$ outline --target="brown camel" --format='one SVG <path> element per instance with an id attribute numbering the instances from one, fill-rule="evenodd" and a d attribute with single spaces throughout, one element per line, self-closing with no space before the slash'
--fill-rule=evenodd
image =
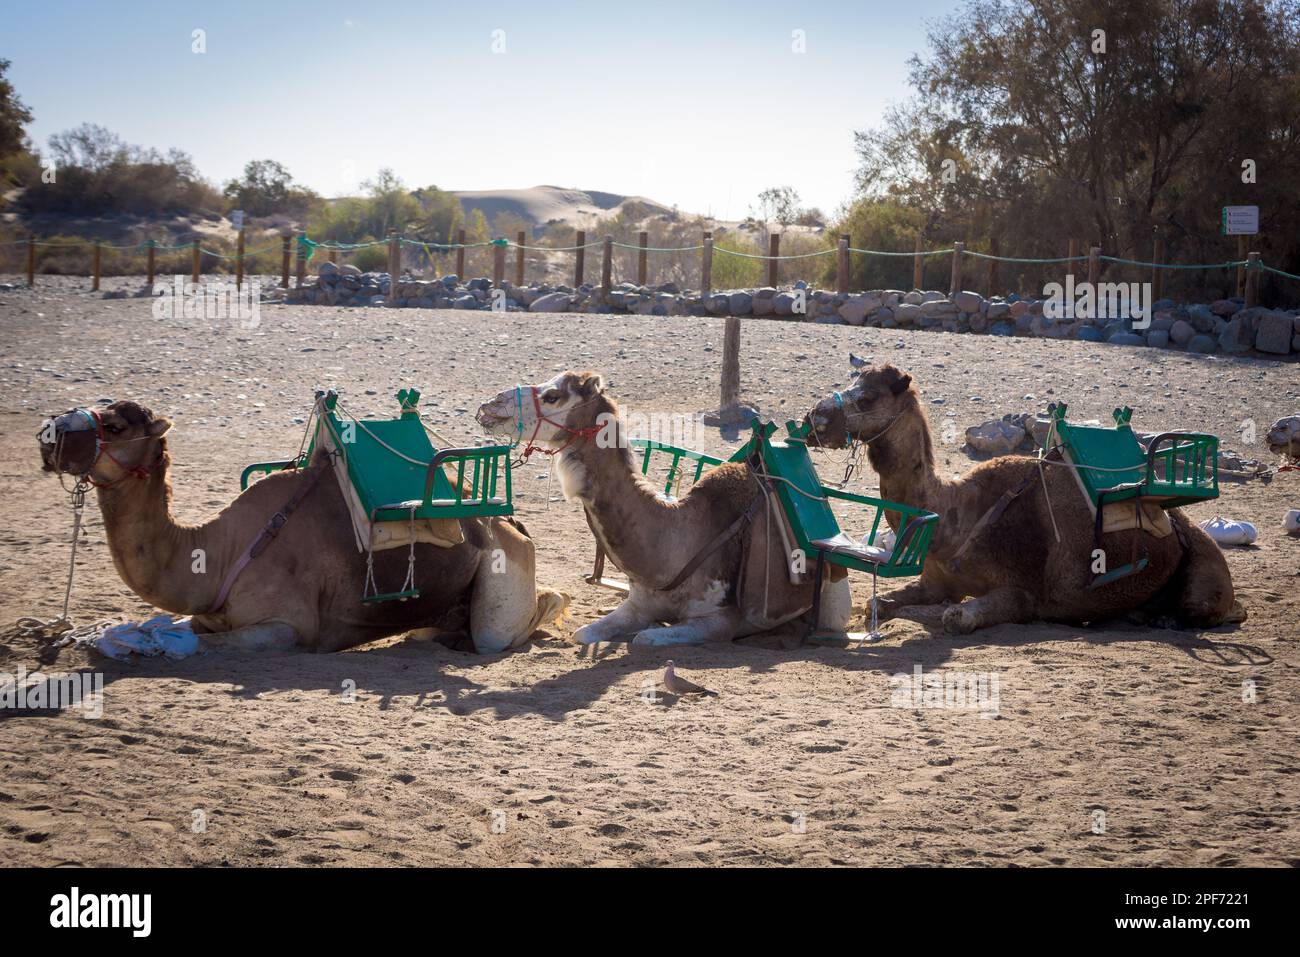
<path id="1" fill-rule="evenodd" d="M 366 572 L 366 557 L 358 550 L 344 497 L 322 452 L 305 469 L 275 473 L 251 486 L 217 516 L 199 525 L 180 525 L 171 514 L 170 457 L 165 436 L 172 423 L 134 402 L 120 401 L 99 410 L 77 409 L 49 421 L 40 434 L 43 468 L 85 478 L 96 487 L 113 563 L 126 584 L 144 600 L 172 614 L 189 614 L 206 650 L 302 649 L 328 653 L 419 628 L 469 632 L 478 652 L 496 652 L 525 642 L 538 626 L 558 619 L 565 607 L 563 595 L 534 589 L 534 545 L 521 525 L 509 519 L 461 519 L 464 542 L 448 549 L 425 543 L 416 547 L 417 599 L 363 605 L 360 600 Z M 227 573 L 270 520 L 301 492 L 306 493 L 262 554 L 239 573 L 220 608 L 213 610 Z M 375 552 L 376 580 L 401 582 L 406 571 L 406 548 Z"/>
<path id="2" fill-rule="evenodd" d="M 1116 566 L 1144 553 L 1150 562 L 1142 571 L 1094 588 L 1094 515 L 1067 466 L 1042 466 L 1060 541 L 1056 537 L 1035 458 L 1005 455 L 980 464 L 958 479 L 949 481 L 936 475 L 929 424 L 911 376 L 888 364 L 863 369 L 847 392 L 820 401 L 804 420 L 813 424 L 817 443 L 828 448 L 846 448 L 851 438 L 868 443 L 868 460 L 880 477 L 880 496 L 940 514 L 922 577 L 890 594 L 893 616 L 903 607 L 958 602 L 942 612 L 943 625 L 948 632 L 963 633 L 1001 623 L 1043 620 L 1082 623 L 1137 613 L 1144 617 L 1174 616 L 1181 624 L 1202 629 L 1245 619 L 1225 560 L 1216 544 L 1177 508 L 1168 512 L 1176 533 L 1157 538 L 1140 529 L 1110 532 L 1103 539 L 1103 550 Z M 1032 479 L 996 518 L 977 527 L 1007 492 L 1021 486 L 1026 479 Z"/>
<path id="3" fill-rule="evenodd" d="M 525 438 L 532 447 L 558 454 L 561 487 L 567 500 L 581 502 L 592 533 L 612 561 L 629 577 L 630 595 L 614 612 L 577 630 L 573 638 L 583 645 L 631 636 L 634 643 L 653 645 L 698 644 L 708 640 L 725 640 L 765 631 L 811 610 L 812 583 L 793 585 L 784 573 L 788 560 L 760 509 L 731 536 L 727 535 L 763 492 L 745 464 L 731 463 L 712 468 L 679 500 L 668 500 L 636 469 L 615 401 L 605 393 L 602 377 L 592 372 L 566 372 L 543 384 L 507 389 L 480 407 L 476 418 L 488 432 Z M 824 589 L 819 627 L 843 632 L 852 609 L 847 579 L 837 575 Z M 742 568 L 755 569 L 770 551 L 772 562 L 764 566 L 764 587 L 741 590 Z M 698 555 L 703 560 L 679 582 L 675 581 Z M 750 594 L 762 594 L 752 602 L 743 599 Z"/>

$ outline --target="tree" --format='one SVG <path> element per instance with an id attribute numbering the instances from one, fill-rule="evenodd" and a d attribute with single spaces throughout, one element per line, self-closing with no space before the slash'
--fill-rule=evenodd
<path id="1" fill-rule="evenodd" d="M 248 216 L 264 216 L 300 209 L 315 198 L 315 194 L 295 186 L 291 174 L 281 163 L 267 159 L 249 161 L 244 169 L 242 178 L 229 181 L 224 188 L 224 194 L 231 202 L 232 208 L 244 210 Z"/>
<path id="2" fill-rule="evenodd" d="M 17 96 L 13 84 L 4 76 L 11 65 L 9 60 L 0 59 L 0 161 L 22 149 L 25 141 L 24 126 L 32 121 L 32 114 Z"/>
<path id="3" fill-rule="evenodd" d="M 800 196 L 793 187 L 785 186 L 768 188 L 759 193 L 758 198 L 759 218 L 766 223 L 776 223 L 782 227 L 782 231 L 797 219 L 800 213 Z"/>

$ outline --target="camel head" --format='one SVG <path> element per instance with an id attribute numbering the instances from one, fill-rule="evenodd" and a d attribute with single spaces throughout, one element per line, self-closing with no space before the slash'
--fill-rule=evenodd
<path id="1" fill-rule="evenodd" d="M 1266 441 L 1271 452 L 1283 455 L 1292 461 L 1300 461 L 1300 415 L 1284 417 L 1273 424 L 1266 436 Z"/>
<path id="2" fill-rule="evenodd" d="M 571 444 L 579 435 L 591 434 L 604 423 L 598 417 L 611 411 L 613 405 L 604 395 L 604 379 L 599 373 L 568 371 L 537 385 L 520 385 L 503 391 L 481 405 L 475 418 L 488 434 L 510 437 L 543 449 L 559 449 Z"/>
<path id="3" fill-rule="evenodd" d="M 816 444 L 829 448 L 846 448 L 851 440 L 868 441 L 884 432 L 915 400 L 911 376 L 890 364 L 865 367 L 860 371 L 849 389 L 841 393 L 836 393 L 818 402 L 804 418 L 804 425 L 812 424 Z"/>
<path id="4" fill-rule="evenodd" d="M 77 408 L 47 419 L 38 435 L 44 470 L 69 474 L 103 487 L 113 485 L 131 475 L 143 478 L 161 461 L 165 448 L 164 435 L 173 423 L 165 417 L 157 417 L 147 408 L 132 401 L 117 401 L 103 408 L 89 407 Z"/>

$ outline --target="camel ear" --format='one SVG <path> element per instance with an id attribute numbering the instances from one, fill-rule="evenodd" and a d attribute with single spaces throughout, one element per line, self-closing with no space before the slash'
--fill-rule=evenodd
<path id="1" fill-rule="evenodd" d="M 164 417 L 160 417 L 149 424 L 149 434 L 154 437 L 158 437 L 164 434 L 170 429 L 173 424 L 171 420 Z"/>
<path id="2" fill-rule="evenodd" d="M 586 397 L 590 397 L 603 392 L 605 387 L 603 376 L 598 373 L 587 373 L 581 380 L 579 388 L 581 393 Z"/>
<path id="3" fill-rule="evenodd" d="M 910 374 L 904 374 L 890 385 L 891 392 L 895 395 L 899 395 L 908 388 L 912 380 Z"/>

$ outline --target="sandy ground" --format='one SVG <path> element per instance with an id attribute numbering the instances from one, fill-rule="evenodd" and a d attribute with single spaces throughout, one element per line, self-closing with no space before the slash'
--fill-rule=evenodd
<path id="1" fill-rule="evenodd" d="M 1250 619 L 1244 626 L 1199 634 L 1132 627 L 1004 626 L 954 640 L 922 621 L 890 621 L 883 643 L 846 649 L 740 643 L 674 651 L 680 670 L 721 693 L 702 702 L 644 695 L 668 654 L 619 646 L 601 658 L 582 657 L 564 636 L 614 605 L 617 597 L 583 583 L 594 545 L 577 506 L 565 503 L 537 460 L 517 472 L 517 510 L 538 544 L 540 580 L 575 596 L 568 622 L 515 655 L 482 658 L 404 636 L 338 655 L 273 654 L 117 664 L 66 652 L 55 670 L 95 667 L 105 675 L 104 715 L 0 716 L 0 860 L 13 864 L 537 864 L 665 864 L 1294 865 L 1300 862 L 1297 690 L 1300 543 L 1279 528 L 1284 509 L 1300 506 L 1300 473 L 1280 474 L 1272 483 L 1226 484 L 1221 500 L 1192 509 L 1198 520 L 1220 513 L 1258 523 L 1259 546 L 1227 555 Z M 243 464 L 292 452 L 316 385 L 339 385 L 366 411 L 391 414 L 395 389 L 415 383 L 446 433 L 471 440 L 473 408 L 496 390 L 574 367 L 604 370 L 614 394 L 641 411 L 695 413 L 715 406 L 722 326 L 715 320 L 266 307 L 256 331 L 214 321 L 153 319 L 147 302 L 91 299 L 84 280 L 43 279 L 39 290 L 0 293 L 0 619 L 59 612 L 71 516 L 56 478 L 40 472 L 35 433 L 44 415 L 105 397 L 134 398 L 173 418 L 175 509 L 181 520 L 198 521 L 235 496 Z M 1300 411 L 1297 365 L 1091 345 L 752 321 L 744 324 L 744 394 L 777 419 L 800 415 L 814 399 L 847 382 L 847 351 L 893 361 L 915 375 L 939 434 L 1063 398 L 1077 417 L 1105 417 L 1116 403 L 1133 405 L 1140 429 L 1203 428 L 1257 458 L 1268 452 L 1233 438 L 1239 426 Z M 890 676 L 915 668 L 997 675 L 1001 702 L 993 720 L 970 710 L 891 708 Z M 72 608 L 79 621 L 151 615 L 115 573 L 93 508 Z M 0 671 L 36 663 L 33 643 L 0 638 Z M 939 447 L 940 468 L 955 475 L 971 465 L 955 441 Z M 708 451 L 735 447 L 709 429 Z M 855 603 L 865 603 L 870 582 L 854 580 Z M 1242 701 L 1245 680 L 1256 682 L 1255 701 Z"/>

